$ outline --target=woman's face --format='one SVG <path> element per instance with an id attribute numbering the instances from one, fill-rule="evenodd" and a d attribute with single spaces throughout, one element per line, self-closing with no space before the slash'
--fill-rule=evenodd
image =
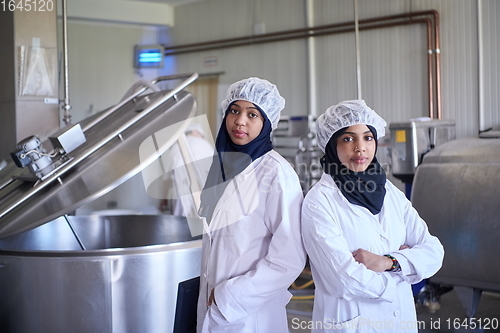
<path id="1" fill-rule="evenodd" d="M 259 110 L 255 107 L 253 103 L 247 101 L 239 100 L 231 105 L 226 118 L 226 128 L 234 144 L 243 145 L 248 143 L 255 139 L 260 133 L 263 127 L 264 119 Z"/>
<path id="2" fill-rule="evenodd" d="M 342 164 L 353 172 L 361 172 L 366 170 L 371 162 L 374 158 L 376 149 L 376 142 L 372 133 L 366 125 L 358 124 L 349 127 L 344 134 L 337 139 L 337 154 Z"/>

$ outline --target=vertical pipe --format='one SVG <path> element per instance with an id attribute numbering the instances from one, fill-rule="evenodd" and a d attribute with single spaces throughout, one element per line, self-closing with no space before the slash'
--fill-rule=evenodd
<path id="1" fill-rule="evenodd" d="M 436 47 L 435 51 L 436 67 L 436 99 L 437 119 L 442 119 L 441 96 L 441 89 L 440 70 L 441 66 L 440 65 L 440 38 L 439 34 L 440 30 L 439 25 L 439 15 L 437 11 L 433 11 L 434 13 L 434 23 L 435 43 Z"/>
<path id="2" fill-rule="evenodd" d="M 426 21 L 427 35 L 427 43 L 428 55 L 427 59 L 428 67 L 428 77 L 429 109 L 429 116 L 431 119 L 434 118 L 434 102 L 433 95 L 434 97 L 433 74 L 433 60 L 432 37 L 432 31 L 431 22 L 428 18 Z"/>
<path id="3" fill-rule="evenodd" d="M 62 25 L 63 49 L 63 53 L 64 65 L 63 63 L 64 71 L 64 104 L 62 108 L 64 112 L 64 116 L 63 120 L 66 125 L 71 124 L 71 116 L 69 110 L 71 109 L 71 105 L 69 103 L 69 90 L 68 67 L 68 52 L 67 29 L 67 5 L 66 0 L 62 0 L 62 9 L 63 13 L 62 18 Z"/>
<path id="4" fill-rule="evenodd" d="M 485 111 L 484 102 L 484 85 L 483 81 L 484 77 L 484 72 L 483 49 L 483 40 L 482 5 L 482 0 L 477 0 L 478 24 L 478 58 L 479 72 L 478 76 L 479 110 L 479 132 L 486 130 L 484 115 L 484 109 Z"/>
<path id="5" fill-rule="evenodd" d="M 358 9 L 358 2 L 357 0 L 353 0 L 354 2 L 354 13 L 355 19 L 354 17 L 355 25 L 355 35 L 356 57 L 356 65 L 357 81 L 357 85 L 358 99 L 362 99 L 361 86 L 361 80 L 360 59 L 360 55 L 359 34 L 359 30 Z"/>
<path id="6" fill-rule="evenodd" d="M 310 36 L 307 40 L 308 54 L 308 80 L 309 102 L 309 117 L 310 115 L 309 123 L 312 124 L 317 114 L 317 106 L 316 69 L 315 37 Z M 313 0 L 306 0 L 306 11 L 307 27 L 314 27 L 314 7 Z"/>

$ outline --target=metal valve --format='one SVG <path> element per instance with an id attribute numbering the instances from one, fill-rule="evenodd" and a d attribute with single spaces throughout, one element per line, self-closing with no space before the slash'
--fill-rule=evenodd
<path id="1" fill-rule="evenodd" d="M 27 166 L 32 174 L 37 177 L 41 171 L 52 163 L 52 159 L 51 155 L 47 153 L 43 147 L 40 139 L 35 135 L 29 137 L 24 139 L 17 144 L 17 151 L 11 152 L 11 156 L 15 163 L 18 167 L 22 168 Z"/>

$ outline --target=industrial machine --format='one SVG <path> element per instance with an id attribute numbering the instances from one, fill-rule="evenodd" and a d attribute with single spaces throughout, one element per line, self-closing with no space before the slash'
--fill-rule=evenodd
<path id="1" fill-rule="evenodd" d="M 135 215 L 127 216 L 73 216 L 74 209 L 101 196 L 150 166 L 183 134 L 196 108 L 195 98 L 183 89 L 197 78 L 198 74 L 161 77 L 152 81 L 150 85 L 139 85 L 117 105 L 56 133 L 43 143 L 35 134 L 19 142 L 11 154 L 13 161 L 0 171 L 0 332 L 89 332 L 172 332 L 175 318 L 178 284 L 200 275 L 201 241 L 184 217 Z M 143 93 L 158 82 L 172 79 L 183 80 L 175 89 Z"/>
<path id="2" fill-rule="evenodd" d="M 404 185 L 404 191 L 407 198 L 411 198 L 414 177 L 417 169 L 425 155 L 435 148 L 448 141 L 455 139 L 455 122 L 451 120 L 432 119 L 428 117 L 422 117 L 403 122 L 389 124 L 390 134 L 390 146 L 391 172 L 394 177 L 402 181 Z M 427 306 L 432 312 L 441 307 L 435 295 L 440 294 L 442 288 L 438 285 L 425 280 L 411 286 L 418 305 Z"/>
<path id="3" fill-rule="evenodd" d="M 455 123 L 451 120 L 445 120 L 424 118 L 422 119 L 416 119 L 405 122 L 391 123 L 389 127 L 391 135 L 391 145 L 392 175 L 406 183 L 411 184 L 417 167 L 421 163 L 423 156 L 431 150 L 445 142 L 455 139 Z"/>
<path id="4" fill-rule="evenodd" d="M 311 122 L 315 120 L 307 116 L 281 116 L 277 129 L 273 133 L 273 140 L 274 148 L 283 156 L 287 159 L 294 168 L 299 178 L 303 192 L 306 194 L 313 185 L 320 179 L 323 172 L 320 162 L 320 158 L 324 155 L 318 147 L 315 133 L 311 129 Z"/>
<path id="5" fill-rule="evenodd" d="M 412 203 L 427 224 L 431 233 L 437 236 L 444 246 L 445 254 L 442 268 L 431 278 L 431 282 L 446 285 L 452 285 L 462 303 L 466 315 L 471 319 L 475 315 L 482 291 L 500 292 L 500 257 L 497 255 L 499 251 L 500 227 L 499 219 L 500 213 L 499 197 L 500 189 L 500 138 L 465 138 L 446 142 L 427 153 L 416 171 L 412 193 Z"/>

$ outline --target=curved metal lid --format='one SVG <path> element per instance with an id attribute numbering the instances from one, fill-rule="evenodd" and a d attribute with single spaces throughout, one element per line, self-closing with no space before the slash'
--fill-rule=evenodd
<path id="1" fill-rule="evenodd" d="M 425 154 L 423 158 L 422 164 L 431 163 L 500 163 L 500 139 L 492 138 L 488 139 L 478 138 L 472 138 L 464 138 L 451 140 L 440 145 Z"/>
<path id="2" fill-rule="evenodd" d="M 182 89 L 196 79 L 198 75 L 194 74 L 173 90 L 155 92 L 145 95 L 140 95 L 146 88 L 139 90 L 133 95 L 121 102 L 114 108 L 105 111 L 81 122 L 86 142 L 68 154 L 70 161 L 54 173 L 42 181 L 36 182 L 23 180 L 23 174 L 29 175 L 29 170 L 18 168 L 12 163 L 0 171 L 0 239 L 34 228 L 71 212 L 80 206 L 98 198 L 124 182 L 148 166 L 170 147 L 184 131 L 196 109 L 196 102 L 193 96 Z M 155 138 L 155 134 L 161 134 L 162 142 Z M 166 79 L 183 78 L 187 76 L 166 77 Z M 51 144 L 47 141 L 43 143 L 46 148 Z"/>

